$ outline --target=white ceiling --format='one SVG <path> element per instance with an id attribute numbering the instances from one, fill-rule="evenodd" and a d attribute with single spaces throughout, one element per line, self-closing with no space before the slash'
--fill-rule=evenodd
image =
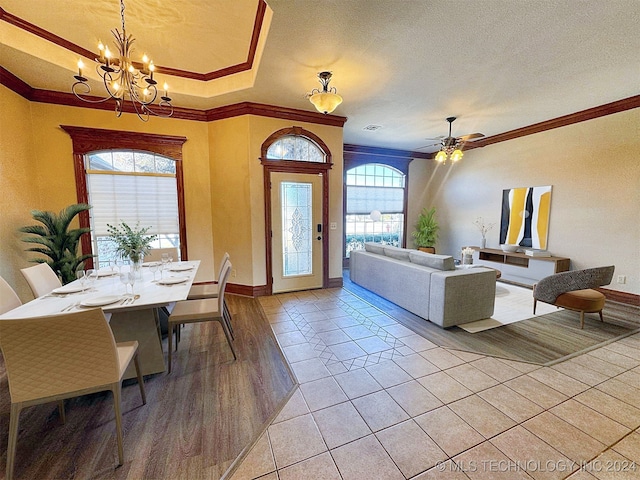
<path id="1" fill-rule="evenodd" d="M 268 9 L 253 72 L 240 83 L 240 75 L 207 82 L 167 76 L 175 106 L 205 109 L 247 101 L 314 111 L 304 94 L 319 85 L 315 74 L 323 69 L 333 71 L 332 83 L 345 100 L 334 113 L 349 118 L 344 128 L 344 143 L 413 150 L 430 143 L 427 138 L 448 134 L 447 116 L 459 117 L 453 125 L 454 137 L 478 131 L 489 136 L 640 94 L 640 1 L 632 0 L 267 0 Z M 246 60 L 258 0 L 125 0 L 126 30 L 136 38 L 136 53 L 149 53 L 157 65 L 198 73 L 209 73 Z M 96 40 L 111 41 L 110 29 L 121 27 L 117 0 L 0 0 L 3 10 L 88 50 L 96 51 Z M 77 54 L 0 21 L 0 60 L 3 67 L 35 88 L 69 92 Z M 382 125 L 378 131 L 362 130 L 369 124 Z"/>

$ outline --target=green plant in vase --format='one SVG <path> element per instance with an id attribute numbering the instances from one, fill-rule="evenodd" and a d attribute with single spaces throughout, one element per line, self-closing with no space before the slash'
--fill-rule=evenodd
<path id="1" fill-rule="evenodd" d="M 127 258 L 135 265 L 139 265 L 142 261 L 144 256 L 150 251 L 152 242 L 157 239 L 157 235 L 147 235 L 147 233 L 152 227 L 139 228 L 139 222 L 134 229 L 124 222 L 119 223 L 121 224 L 114 226 L 107 223 L 107 230 L 111 238 L 116 245 L 116 253 L 123 259 Z"/>
<path id="2" fill-rule="evenodd" d="M 89 204 L 74 204 L 65 208 L 57 214 L 53 212 L 36 210 L 31 211 L 32 217 L 43 225 L 26 226 L 19 228 L 20 232 L 29 234 L 32 236 L 22 237 L 22 242 L 39 245 L 28 249 L 25 251 L 36 252 L 49 257 L 49 261 L 43 258 L 37 258 L 30 260 L 35 263 L 47 263 L 60 278 L 63 285 L 76 280 L 76 269 L 86 260 L 94 256 L 90 254 L 78 255 L 78 247 L 81 236 L 90 232 L 90 228 L 69 229 L 70 224 L 78 214 L 91 208 Z"/>
<path id="3" fill-rule="evenodd" d="M 433 207 L 428 210 L 424 207 L 418 218 L 416 229 L 412 234 L 416 247 L 434 253 L 436 252 L 434 247 L 438 237 L 439 226 L 435 218 L 435 208 Z"/>

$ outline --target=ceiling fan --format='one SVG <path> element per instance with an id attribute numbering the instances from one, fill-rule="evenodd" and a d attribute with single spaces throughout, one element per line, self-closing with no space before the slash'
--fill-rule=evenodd
<path id="1" fill-rule="evenodd" d="M 421 147 L 417 150 L 438 145 L 440 145 L 440 151 L 435 155 L 435 160 L 443 164 L 449 157 L 453 163 L 459 160 L 463 157 L 462 148 L 466 142 L 473 139 L 484 137 L 484 134 L 480 133 L 474 133 L 465 135 L 458 137 L 452 137 L 452 124 L 456 119 L 458 117 L 447 117 L 446 120 L 449 124 L 449 135 L 446 137 L 439 137 L 439 142 Z"/>

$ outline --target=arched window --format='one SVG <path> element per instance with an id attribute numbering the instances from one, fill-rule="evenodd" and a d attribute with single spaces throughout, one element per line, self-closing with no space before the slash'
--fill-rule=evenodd
<path id="1" fill-rule="evenodd" d="M 170 158 L 149 152 L 137 150 L 104 150 L 85 154 L 85 165 L 88 199 L 92 208 L 89 213 L 92 236 L 94 259 L 98 268 L 108 266 L 110 261 L 115 259 L 115 245 L 108 232 L 108 225 L 117 225 L 122 221 L 132 227 L 151 228 L 147 233 L 157 235 L 157 240 L 152 244 L 152 248 L 176 247 L 180 252 L 180 234 L 176 171 L 176 162 Z"/>
<path id="2" fill-rule="evenodd" d="M 155 246 L 178 246 L 181 260 L 188 259 L 186 230 L 182 154 L 183 144 L 187 141 L 186 137 L 60 125 L 62 129 L 69 134 L 72 140 L 77 199 L 79 203 L 89 203 L 94 208 L 79 214 L 80 227 L 93 229 L 91 236 L 83 235 L 81 239 L 82 254 L 99 254 L 97 261 L 103 265 L 109 253 L 103 249 L 98 238 L 105 233 L 93 227 L 94 217 L 104 208 L 98 204 L 99 185 L 107 189 L 103 198 L 127 197 L 125 208 L 107 206 L 106 211 L 117 209 L 118 220 L 109 219 L 113 224 L 124 221 L 133 228 L 139 219 L 141 228 L 151 226 L 161 239 Z M 146 187 L 154 186 L 164 194 L 159 197 Z M 131 186 L 136 192 L 120 193 L 125 186 Z M 177 207 L 178 231 L 175 233 L 174 220 Z M 160 216 L 149 217 L 147 213 L 160 210 Z M 93 258 L 84 266 L 93 268 Z M 173 237 L 177 232 L 178 240 Z"/>
<path id="3" fill-rule="evenodd" d="M 270 160 L 293 160 L 311 162 L 317 162 L 322 163 L 326 161 L 326 156 L 322 149 L 308 138 L 295 135 L 286 135 L 281 137 L 268 147 L 266 158 Z"/>
<path id="4" fill-rule="evenodd" d="M 345 252 L 345 257 L 349 257 L 351 251 L 364 248 L 364 242 L 370 241 L 402 247 L 405 218 L 404 208 L 405 188 L 405 176 L 400 170 L 383 164 L 367 163 L 347 170 L 345 177 L 346 181 Z"/>
<path id="5" fill-rule="evenodd" d="M 275 132 L 266 139 L 261 148 L 261 158 L 262 162 L 284 161 L 283 163 L 290 161 L 317 164 L 331 164 L 331 156 L 330 151 L 326 144 L 316 135 L 311 132 L 300 127 L 293 126 L 282 129 Z"/>

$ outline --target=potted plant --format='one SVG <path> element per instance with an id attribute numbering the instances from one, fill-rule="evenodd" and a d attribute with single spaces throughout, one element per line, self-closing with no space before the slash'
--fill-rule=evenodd
<path id="1" fill-rule="evenodd" d="M 435 209 L 433 206 L 429 211 L 424 207 L 418 218 L 416 229 L 412 234 L 416 246 L 419 250 L 431 253 L 435 253 L 435 248 L 434 246 L 438 237 L 439 226 L 435 218 Z"/>
<path id="2" fill-rule="evenodd" d="M 90 254 L 82 255 L 77 254 L 79 242 L 82 235 L 90 232 L 90 228 L 80 228 L 69 230 L 69 226 L 77 214 L 92 208 L 86 204 L 74 204 L 65 208 L 57 214 L 53 212 L 36 210 L 31 211 L 32 217 L 43 225 L 24 226 L 19 229 L 20 232 L 29 234 L 32 236 L 22 237 L 22 241 L 39 246 L 29 248 L 25 251 L 37 252 L 49 257 L 49 261 L 43 258 L 37 258 L 30 260 L 35 263 L 47 263 L 60 278 L 63 285 L 76 280 L 76 268 L 86 260 L 94 256 Z"/>
<path id="3" fill-rule="evenodd" d="M 116 245 L 116 252 L 121 258 L 130 260 L 134 267 L 139 266 L 143 259 L 144 255 L 148 253 L 151 248 L 151 243 L 157 239 L 157 235 L 145 235 L 152 227 L 140 228 L 138 223 L 133 229 L 123 221 L 120 224 L 115 226 L 107 224 L 107 230 Z"/>

